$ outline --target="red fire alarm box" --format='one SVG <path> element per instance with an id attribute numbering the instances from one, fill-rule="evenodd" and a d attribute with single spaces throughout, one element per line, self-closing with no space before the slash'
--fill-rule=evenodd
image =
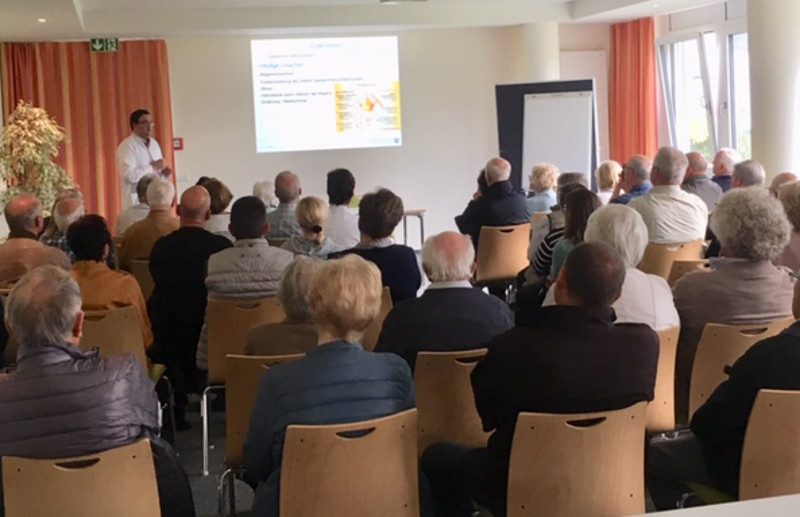
<path id="1" fill-rule="evenodd" d="M 175 137 L 174 139 L 173 137 L 173 150 L 182 150 L 184 149 L 184 145 L 183 138 L 179 137 Z"/>

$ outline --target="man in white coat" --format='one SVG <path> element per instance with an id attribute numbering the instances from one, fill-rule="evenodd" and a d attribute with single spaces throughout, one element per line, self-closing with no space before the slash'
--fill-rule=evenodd
<path id="1" fill-rule="evenodd" d="M 121 142 L 118 148 L 116 158 L 120 176 L 121 198 L 121 209 L 125 210 L 138 202 L 137 189 L 138 181 L 147 174 L 160 174 L 167 178 L 173 171 L 164 161 L 160 145 L 151 135 L 154 124 L 153 116 L 145 109 L 137 109 L 130 116 L 129 122 L 132 131 L 131 135 Z"/>

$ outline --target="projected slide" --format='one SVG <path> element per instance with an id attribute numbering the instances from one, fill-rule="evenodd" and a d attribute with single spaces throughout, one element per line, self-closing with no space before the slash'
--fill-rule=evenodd
<path id="1" fill-rule="evenodd" d="M 401 115 L 400 88 L 396 37 L 365 37 L 355 38 L 256 40 L 251 41 L 257 152 L 275 152 L 393 146 L 401 146 Z"/>

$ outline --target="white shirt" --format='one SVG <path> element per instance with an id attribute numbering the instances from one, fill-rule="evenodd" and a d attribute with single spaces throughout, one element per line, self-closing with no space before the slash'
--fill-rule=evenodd
<path id="1" fill-rule="evenodd" d="M 162 151 L 157 141 L 153 138 L 149 138 L 149 145 L 144 142 L 146 140 L 133 133 L 122 141 L 118 147 L 116 159 L 120 177 L 121 199 L 123 210 L 138 202 L 137 183 L 145 175 L 159 172 L 150 164 L 163 158 Z"/>
<path id="2" fill-rule="evenodd" d="M 699 196 L 683 191 L 679 185 L 661 185 L 652 187 L 649 192 L 630 201 L 628 205 L 638 211 L 642 217 L 648 229 L 649 241 L 656 243 L 682 243 L 705 238 L 708 221 L 708 211 L 707 206 Z"/>
<path id="3" fill-rule="evenodd" d="M 325 235 L 337 244 L 347 249 L 354 247 L 360 242 L 360 232 L 358 228 L 358 217 L 348 207 L 341 205 L 331 205 L 329 208 L 330 215 L 324 229 Z"/>
<path id="4" fill-rule="evenodd" d="M 133 225 L 133 224 L 146 218 L 146 217 L 149 212 L 149 206 L 145 203 L 141 203 L 141 202 L 122 211 L 118 216 L 116 222 L 116 235 L 122 235 L 126 229 Z"/>
<path id="5" fill-rule="evenodd" d="M 229 230 L 230 218 L 230 213 L 226 212 L 227 213 L 215 214 L 211 214 L 209 220 L 207 220 L 204 226 L 206 230 L 212 233 L 223 236 L 234 242 L 235 240 Z"/>

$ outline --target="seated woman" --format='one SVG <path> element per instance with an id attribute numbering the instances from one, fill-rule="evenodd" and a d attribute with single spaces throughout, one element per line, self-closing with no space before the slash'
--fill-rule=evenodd
<path id="1" fill-rule="evenodd" d="M 526 206 L 531 214 L 538 212 L 549 212 L 552 206 L 557 205 L 556 193 L 555 189 L 560 171 L 555 165 L 543 162 L 533 166 L 529 181 L 529 191 L 528 196 L 525 201 Z"/>
<path id="2" fill-rule="evenodd" d="M 555 218 L 548 218 L 548 223 L 552 222 L 550 230 L 542 240 L 531 259 L 531 265 L 528 269 L 526 276 L 529 281 L 537 279 L 544 279 L 549 275 L 552 264 L 553 255 L 553 251 L 558 242 L 563 239 L 564 233 L 564 225 L 556 225 Z M 552 214 L 560 214 L 562 219 L 566 224 L 565 206 L 567 198 L 574 192 L 581 190 L 587 190 L 585 186 L 579 183 L 570 183 L 560 188 L 558 194 L 558 205 Z"/>
<path id="3" fill-rule="evenodd" d="M 589 216 L 596 210 L 602 206 L 601 200 L 593 193 L 585 189 L 580 189 L 567 196 L 565 204 L 565 224 L 563 232 L 563 238 L 554 246 L 552 261 L 548 281 L 551 283 L 555 281 L 570 251 L 584 240 L 584 234 Z"/>
<path id="4" fill-rule="evenodd" d="M 601 163 L 594 173 L 597 181 L 598 191 L 597 195 L 601 200 L 604 205 L 608 203 L 613 194 L 619 179 L 620 174 L 623 170 L 621 165 L 617 161 L 609 160 Z"/>
<path id="5" fill-rule="evenodd" d="M 82 310 L 107 310 L 131 305 L 136 308 L 137 317 L 145 346 L 148 347 L 152 344 L 153 336 L 144 298 L 140 286 L 134 277 L 128 274 L 110 269 L 105 262 L 110 250 L 111 236 L 104 218 L 95 214 L 89 214 L 72 223 L 67 230 L 67 242 L 77 259 L 70 272 L 80 288 L 83 302 Z"/>
<path id="6" fill-rule="evenodd" d="M 284 322 L 259 325 L 248 332 L 245 350 L 248 355 L 282 355 L 304 353 L 318 344 L 318 335 L 308 303 L 308 296 L 311 290 L 314 276 L 322 262 L 318 259 L 304 256 L 297 256 L 285 270 L 278 289 L 277 296 L 286 315 Z"/>
<path id="7" fill-rule="evenodd" d="M 411 408 L 415 405 L 411 372 L 406 362 L 396 355 L 365 352 L 359 343 L 365 330 L 378 314 L 382 289 L 379 269 L 375 265 L 357 256 L 350 255 L 323 263 L 314 276 L 310 297 L 311 310 L 319 330 L 321 344 L 298 360 L 279 364 L 268 369 L 261 378 L 243 451 L 246 481 L 256 489 L 251 514 L 262 516 L 279 516 L 280 471 L 286 427 L 292 424 L 321 424 L 349 422 L 381 417 Z"/>
<path id="8" fill-rule="evenodd" d="M 388 189 L 380 189 L 376 192 L 364 195 L 359 206 L 359 229 L 361 233 L 361 241 L 356 247 L 332 256 L 340 256 L 351 253 L 356 254 L 374 263 L 380 269 L 383 285 L 390 288 L 392 301 L 395 304 L 402 300 L 415 297 L 421 283 L 421 273 L 414 250 L 407 246 L 395 244 L 392 234 L 403 217 L 404 209 L 402 200 Z"/>
<path id="9" fill-rule="evenodd" d="M 297 255 L 305 255 L 322 258 L 326 258 L 331 253 L 341 251 L 343 248 L 324 235 L 324 228 L 329 216 L 329 207 L 321 198 L 310 196 L 299 200 L 295 211 L 297 220 L 301 230 L 301 235 L 295 235 L 283 244 L 282 248 Z"/>
<path id="10" fill-rule="evenodd" d="M 796 273 L 800 270 L 800 182 L 795 182 L 781 187 L 778 191 L 777 197 L 781 201 L 788 219 L 792 225 L 792 229 L 789 242 L 780 254 L 774 261 L 775 265 L 783 266 L 787 267 Z"/>

